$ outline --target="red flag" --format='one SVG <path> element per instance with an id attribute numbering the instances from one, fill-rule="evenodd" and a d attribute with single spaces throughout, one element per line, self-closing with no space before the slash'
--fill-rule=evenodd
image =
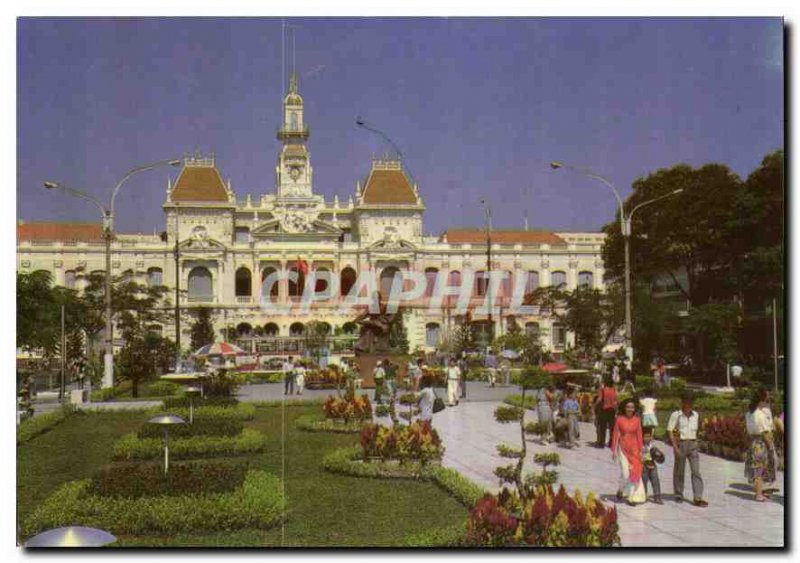
<path id="1" fill-rule="evenodd" d="M 297 268 L 303 275 L 307 275 L 309 270 L 307 262 L 303 261 L 298 255 L 297 260 Z"/>

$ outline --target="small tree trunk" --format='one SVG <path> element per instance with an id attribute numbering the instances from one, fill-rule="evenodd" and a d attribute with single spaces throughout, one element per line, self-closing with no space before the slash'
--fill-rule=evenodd
<path id="1" fill-rule="evenodd" d="M 138 398 L 139 396 L 138 390 L 139 382 L 138 378 L 134 378 L 136 379 L 132 379 L 132 398 Z"/>

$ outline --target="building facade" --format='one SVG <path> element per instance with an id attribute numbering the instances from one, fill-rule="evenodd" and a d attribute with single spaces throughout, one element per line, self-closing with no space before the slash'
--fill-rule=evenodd
<path id="1" fill-rule="evenodd" d="M 543 345 L 557 353 L 570 344 L 573 338 L 550 319 L 537 314 L 515 315 L 510 306 L 516 284 L 524 283 L 526 292 L 539 286 L 564 284 L 570 290 L 581 284 L 602 289 L 603 269 L 601 250 L 604 235 L 596 232 L 492 231 L 489 254 L 485 229 L 450 229 L 436 237 L 423 235 L 424 196 L 397 159 L 374 159 L 366 179 L 356 182 L 354 193 L 329 201 L 314 192 L 313 170 L 307 145 L 310 135 L 296 76 L 292 76 L 283 105 L 282 123 L 276 135 L 281 144 L 277 157 L 274 192 L 239 201 L 229 181 L 224 181 L 214 156 L 187 155 L 176 179 L 167 181 L 165 204 L 165 232 L 160 235 L 116 233 L 112 244 L 111 275 L 174 288 L 176 275 L 181 286 L 182 346 L 187 349 L 193 308 L 210 306 L 219 336 L 228 328 L 243 336 L 257 333 L 268 338 L 300 336 L 309 320 L 325 321 L 332 330 L 353 327 L 354 313 L 341 305 L 361 272 L 374 272 L 382 296 L 389 293 L 393 279 L 404 272 L 421 272 L 429 282 L 421 297 L 407 304 L 405 319 L 410 348 L 430 351 L 465 318 L 450 296 L 439 307 L 431 308 L 426 300 L 437 282 L 454 286 L 460 284 L 462 271 L 505 271 L 509 277 L 487 301 L 487 284 L 477 280 L 469 306 L 486 305 L 485 313 L 468 315 L 472 322 L 494 322 L 496 335 L 504 333 L 512 317 L 520 327 L 540 333 Z M 105 251 L 101 224 L 19 223 L 16 267 L 23 272 L 49 270 L 57 284 L 81 290 L 89 274 L 105 270 Z M 314 279 L 316 299 L 310 308 L 299 306 L 308 279 Z M 159 327 L 164 335 L 174 338 L 174 326 Z"/>

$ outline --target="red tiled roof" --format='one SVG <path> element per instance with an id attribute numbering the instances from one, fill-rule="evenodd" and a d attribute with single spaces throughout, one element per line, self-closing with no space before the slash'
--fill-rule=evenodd
<path id="1" fill-rule="evenodd" d="M 207 166 L 196 166 L 188 165 L 183 168 L 171 193 L 171 202 L 228 202 L 229 200 L 226 188 L 220 175 L 215 167 Z"/>
<path id="2" fill-rule="evenodd" d="M 493 230 L 491 234 L 492 244 L 536 244 L 565 245 L 566 243 L 562 238 L 551 232 L 543 231 L 508 230 Z M 486 231 L 482 229 L 449 229 L 442 235 L 441 240 L 453 244 L 486 244 Z"/>
<path id="3" fill-rule="evenodd" d="M 17 225 L 17 237 L 18 241 L 67 241 L 90 242 L 98 242 L 103 241 L 103 231 L 101 223 L 67 223 L 42 222 L 38 223 L 25 223 Z"/>
<path id="4" fill-rule="evenodd" d="M 418 202 L 412 186 L 402 169 L 372 169 L 363 192 L 363 204 L 369 204 L 416 205 Z"/>

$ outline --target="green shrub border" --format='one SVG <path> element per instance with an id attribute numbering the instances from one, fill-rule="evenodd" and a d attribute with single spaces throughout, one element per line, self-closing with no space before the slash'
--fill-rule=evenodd
<path id="1" fill-rule="evenodd" d="M 42 415 L 29 418 L 21 422 L 17 428 L 17 445 L 22 444 L 52 429 L 76 413 L 76 409 L 68 404 L 54 411 Z"/>
<path id="2" fill-rule="evenodd" d="M 331 472 L 355 477 L 423 480 L 432 481 L 467 508 L 472 508 L 479 499 L 485 495 L 487 491 L 452 469 L 434 465 L 422 465 L 418 463 L 411 463 L 403 465 L 387 464 L 381 462 L 367 463 L 361 462 L 361 448 L 356 446 L 332 450 L 324 456 L 322 463 L 324 469 Z M 466 517 L 463 521 L 408 537 L 402 541 L 402 545 L 408 547 L 434 547 L 459 546 L 466 532 Z"/>
<path id="3" fill-rule="evenodd" d="M 363 425 L 365 421 L 359 421 L 355 424 L 351 422 L 346 424 L 336 421 L 332 419 L 322 418 L 318 416 L 309 414 L 298 417 L 295 422 L 297 428 L 301 430 L 313 432 L 350 433 L 360 433 Z"/>
<path id="4" fill-rule="evenodd" d="M 265 449 L 267 442 L 266 436 L 257 430 L 245 428 L 239 435 L 233 437 L 223 436 L 198 436 L 170 439 L 170 459 L 187 459 L 207 457 L 218 457 L 235 456 L 260 452 Z M 158 438 L 138 438 L 136 433 L 130 433 L 125 435 L 116 442 L 113 449 L 112 459 L 119 461 L 125 461 L 159 459 L 163 456 L 163 440 Z"/>
<path id="5" fill-rule="evenodd" d="M 211 405 L 193 406 L 193 416 L 197 418 L 211 417 L 216 418 L 228 418 L 246 421 L 254 419 L 256 414 L 256 406 L 251 403 L 239 403 L 238 405 L 230 407 Z M 189 416 L 189 407 L 179 407 L 170 409 L 160 406 L 149 409 L 148 412 L 154 416 L 158 414 L 165 413 L 179 416 L 188 422 Z"/>
<path id="6" fill-rule="evenodd" d="M 261 470 L 249 470 L 242 486 L 231 492 L 213 494 L 169 496 L 129 499 L 96 496 L 87 494 L 90 479 L 66 482 L 32 513 L 22 526 L 21 537 L 27 538 L 44 530 L 64 526 L 79 525 L 104 529 L 116 535 L 141 535 L 154 533 L 171 534 L 250 528 L 266 529 L 282 522 L 285 504 L 281 479 Z"/>

